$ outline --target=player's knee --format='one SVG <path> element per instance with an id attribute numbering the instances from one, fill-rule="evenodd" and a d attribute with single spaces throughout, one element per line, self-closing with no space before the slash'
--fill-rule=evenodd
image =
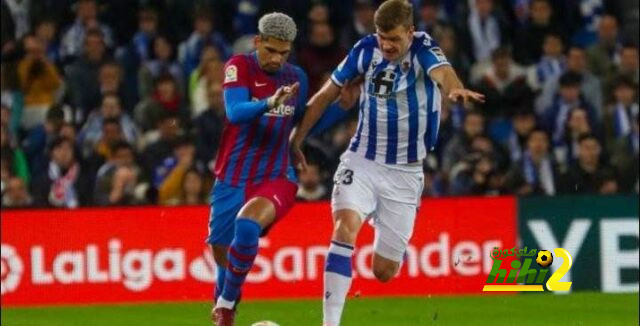
<path id="1" fill-rule="evenodd" d="M 340 223 L 338 222 L 335 228 L 334 237 L 337 241 L 345 243 L 350 243 L 350 244 L 354 243 L 357 236 L 358 228 L 351 226 L 346 223 Z"/>
<path id="2" fill-rule="evenodd" d="M 394 268 L 384 267 L 378 267 L 374 266 L 373 271 L 374 276 L 379 280 L 379 281 L 384 283 L 389 281 L 395 276 L 395 272 L 396 272 Z"/>
<path id="3" fill-rule="evenodd" d="M 353 214 L 345 214 L 337 215 L 335 224 L 334 229 L 334 239 L 341 242 L 353 244 L 354 243 L 361 225 L 361 222 L 358 216 Z"/>

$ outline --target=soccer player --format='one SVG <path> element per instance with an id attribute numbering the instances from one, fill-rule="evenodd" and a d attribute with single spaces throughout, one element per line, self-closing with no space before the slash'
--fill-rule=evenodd
<path id="1" fill-rule="evenodd" d="M 387 282 L 397 274 L 411 235 L 423 185 L 422 161 L 435 144 L 438 132 L 442 90 L 448 99 L 454 101 L 484 101 L 483 95 L 465 89 L 441 50 L 430 36 L 414 30 L 412 5 L 406 0 L 388 0 L 377 9 L 374 20 L 377 34 L 367 36 L 356 43 L 346 58 L 334 71 L 330 79 L 310 100 L 301 124 L 292 135 L 292 149 L 303 168 L 305 163 L 300 147 L 307 133 L 332 101 L 338 96 L 344 84 L 360 75 L 364 76 L 359 102 L 359 121 L 357 130 L 335 174 L 331 205 L 334 221 L 334 229 L 326 262 L 324 276 L 323 321 L 326 326 L 338 326 L 352 278 L 352 256 L 357 235 L 365 219 L 370 217 L 375 229 L 373 271 L 378 281 Z"/>
<path id="2" fill-rule="evenodd" d="M 233 325 L 236 306 L 241 288 L 257 254 L 259 237 L 265 234 L 269 227 L 288 212 L 294 202 L 297 189 L 295 171 L 290 162 L 289 134 L 295 123 L 302 117 L 307 97 L 307 77 L 299 67 L 286 63 L 297 31 L 294 21 L 288 16 L 281 13 L 270 13 L 259 19 L 259 35 L 255 39 L 256 51 L 250 54 L 233 56 L 225 65 L 224 96 L 226 115 L 224 128 L 215 168 L 216 181 L 212 193 L 212 201 L 207 242 L 211 245 L 217 267 L 217 282 L 214 295 L 216 302 L 212 315 L 218 326 Z M 359 91 L 351 89 L 349 93 L 343 91 L 339 102 L 332 106 L 314 128 L 319 132 L 347 114 L 345 108 L 355 105 Z"/>

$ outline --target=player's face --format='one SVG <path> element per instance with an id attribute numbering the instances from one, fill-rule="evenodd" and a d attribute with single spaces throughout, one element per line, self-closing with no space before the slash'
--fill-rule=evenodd
<path id="1" fill-rule="evenodd" d="M 256 45 L 258 61 L 262 69 L 269 73 L 274 73 L 281 69 L 281 68 L 287 60 L 291 51 L 292 46 L 291 42 L 276 39 L 268 37 L 264 38 L 257 36 L 255 40 L 255 45 Z"/>
<path id="2" fill-rule="evenodd" d="M 403 57 L 408 50 L 415 30 L 412 25 L 409 29 L 401 25 L 397 25 L 394 29 L 384 32 L 377 27 L 377 39 L 384 58 L 390 61 L 395 61 Z"/>

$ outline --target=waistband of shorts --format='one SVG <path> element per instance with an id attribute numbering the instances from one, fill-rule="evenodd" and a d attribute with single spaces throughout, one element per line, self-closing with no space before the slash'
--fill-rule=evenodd
<path id="1" fill-rule="evenodd" d="M 344 158 L 354 158 L 361 161 L 369 163 L 378 165 L 388 169 L 405 172 L 412 173 L 423 173 L 423 166 L 421 161 L 413 163 L 405 164 L 390 164 L 374 161 L 376 160 L 371 160 L 353 151 L 347 150 L 341 155 L 341 159 Z"/>

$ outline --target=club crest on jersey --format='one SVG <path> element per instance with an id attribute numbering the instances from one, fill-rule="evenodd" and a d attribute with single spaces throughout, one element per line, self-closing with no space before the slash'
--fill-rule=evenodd
<path id="1" fill-rule="evenodd" d="M 224 83 L 235 82 L 237 81 L 238 77 L 237 78 L 238 73 L 237 68 L 235 65 L 229 65 L 225 70 L 225 76 Z"/>
<path id="2" fill-rule="evenodd" d="M 386 69 L 379 72 L 370 80 L 373 85 L 373 95 L 376 96 L 385 98 L 389 98 L 394 88 L 394 86 L 396 75 L 394 71 L 390 69 Z"/>
<path id="3" fill-rule="evenodd" d="M 409 71 L 410 67 L 410 62 L 408 61 L 404 61 L 402 64 L 401 68 L 403 73 L 407 73 Z"/>

